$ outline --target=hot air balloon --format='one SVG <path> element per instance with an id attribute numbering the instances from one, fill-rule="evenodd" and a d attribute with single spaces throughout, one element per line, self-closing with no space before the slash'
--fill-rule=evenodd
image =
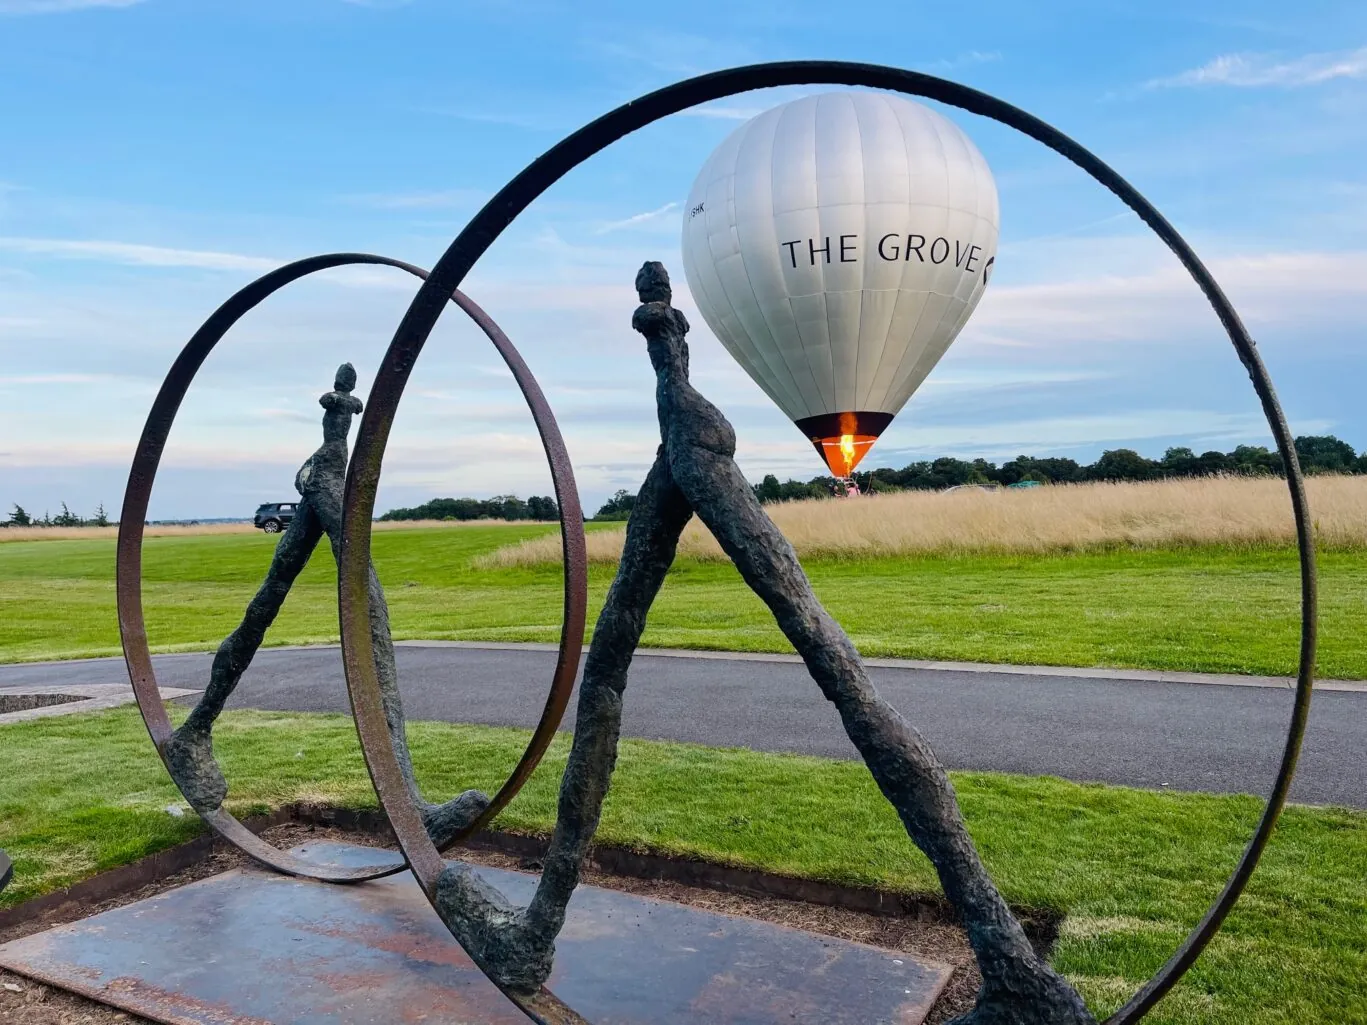
<path id="1" fill-rule="evenodd" d="M 739 127 L 714 151 L 695 180 L 684 214 L 683 259 L 687 283 L 704 320 L 729 352 L 810 440 L 836 477 L 848 477 L 958 335 L 981 297 L 994 264 L 999 222 L 996 186 L 982 154 L 954 123 L 923 105 L 893 94 L 847 91 L 805 97 L 764 112 Z"/>

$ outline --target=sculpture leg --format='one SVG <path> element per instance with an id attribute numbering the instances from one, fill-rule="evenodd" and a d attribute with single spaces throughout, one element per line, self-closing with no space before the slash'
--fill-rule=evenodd
<path id="1" fill-rule="evenodd" d="M 162 749 L 170 772 L 194 810 L 205 814 L 219 807 L 227 795 L 228 785 L 213 755 L 211 730 L 263 640 L 266 632 L 275 619 L 299 573 L 303 570 L 322 536 L 322 524 L 308 501 L 303 501 L 277 545 L 266 577 L 248 606 L 240 625 L 220 644 L 212 664 L 209 683 L 199 702 Z"/>
<path id="2" fill-rule="evenodd" d="M 680 536 L 693 511 L 673 481 L 662 451 L 647 477 L 629 519 L 623 555 L 603 609 L 597 621 L 580 688 L 573 744 L 562 780 L 556 825 L 537 890 L 527 910 L 517 910 L 463 864 L 449 864 L 439 882 L 437 906 L 450 930 L 498 982 L 531 993 L 550 975 L 554 944 L 596 828 L 616 760 L 623 694 L 631 661 L 645 625 L 647 613 L 673 561 Z"/>
<path id="3" fill-rule="evenodd" d="M 596 624 L 580 688 L 573 743 L 561 785 L 557 821 L 540 883 L 528 910 L 529 926 L 553 937 L 563 924 L 564 910 L 579 880 L 579 873 L 596 829 L 616 760 L 624 693 L 629 667 L 645 627 L 647 615 L 675 557 L 678 541 L 694 511 L 673 480 L 662 451 L 645 481 L 631 515 L 619 568 Z"/>
<path id="4" fill-rule="evenodd" d="M 702 448 L 684 446 L 674 434 L 670 452 L 679 484 L 748 584 L 768 606 L 828 700 L 832 702 L 881 791 L 897 811 L 909 835 L 935 867 L 946 896 L 959 911 L 984 978 L 976 1009 L 958 1021 L 975 1025 L 1091 1024 L 1094 1020 L 1075 991 L 1038 956 L 984 868 L 963 821 L 947 773 L 923 738 L 874 688 L 852 643 L 817 600 L 792 548 L 765 513 L 732 459 Z"/>
<path id="5" fill-rule="evenodd" d="M 423 799 L 416 780 L 406 735 L 406 721 L 398 684 L 395 655 L 385 594 L 372 562 L 368 571 L 369 618 L 374 658 L 385 715 L 396 756 L 412 799 L 420 809 L 429 835 L 436 846 L 442 847 L 461 829 L 479 815 L 488 806 L 489 798 L 477 790 L 467 791 L 440 805 L 431 804 Z M 342 503 L 342 481 L 324 480 L 310 493 L 323 528 L 330 540 L 335 560 L 340 554 Z"/>

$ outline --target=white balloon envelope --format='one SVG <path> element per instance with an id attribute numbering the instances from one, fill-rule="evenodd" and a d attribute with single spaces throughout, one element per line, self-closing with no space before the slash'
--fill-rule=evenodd
<path id="1" fill-rule="evenodd" d="M 848 476 L 953 342 L 980 299 L 995 259 L 999 225 L 996 185 L 981 153 L 955 124 L 926 106 L 895 95 L 869 92 L 838 92 L 806 97 L 766 111 L 738 128 L 713 152 L 695 181 L 684 215 L 683 262 L 689 289 L 709 327 L 738 362 L 809 438 L 837 477 Z"/>

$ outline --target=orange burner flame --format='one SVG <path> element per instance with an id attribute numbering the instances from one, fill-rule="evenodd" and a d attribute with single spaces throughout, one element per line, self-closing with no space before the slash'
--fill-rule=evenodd
<path id="1" fill-rule="evenodd" d="M 892 420 L 892 415 L 880 412 L 849 411 L 832 414 L 823 414 L 796 421 L 798 427 L 805 433 L 834 475 L 839 478 L 848 478 L 867 454 L 881 433 Z"/>
<path id="2" fill-rule="evenodd" d="M 843 434 L 812 439 L 834 476 L 842 478 L 848 477 L 870 449 L 876 440 L 876 436 L 857 434 Z"/>

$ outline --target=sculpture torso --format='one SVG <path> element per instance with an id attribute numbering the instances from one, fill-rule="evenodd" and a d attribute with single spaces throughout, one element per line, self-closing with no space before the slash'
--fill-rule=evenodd
<path id="1" fill-rule="evenodd" d="M 334 390 L 320 397 L 319 402 L 325 412 L 322 420 L 324 440 L 322 445 L 303 465 L 296 476 L 295 486 L 300 495 L 306 498 L 317 491 L 317 479 L 339 480 L 344 478 L 348 459 L 347 442 L 352 418 L 363 411 L 363 403 L 351 393 L 356 384 L 355 371 L 349 363 L 339 368 L 334 384 Z M 324 469 L 330 472 L 319 474 Z"/>
<path id="2" fill-rule="evenodd" d="M 678 438 L 678 443 L 697 445 L 729 459 L 734 453 L 736 441 L 734 430 L 717 408 L 689 383 L 689 356 L 686 338 L 689 326 L 683 313 L 671 307 L 672 293 L 667 274 L 662 265 L 652 262 L 646 264 L 638 275 L 636 285 L 642 304 L 633 315 L 633 328 L 647 337 L 648 352 L 657 376 L 657 403 L 664 444 L 668 447 Z"/>

